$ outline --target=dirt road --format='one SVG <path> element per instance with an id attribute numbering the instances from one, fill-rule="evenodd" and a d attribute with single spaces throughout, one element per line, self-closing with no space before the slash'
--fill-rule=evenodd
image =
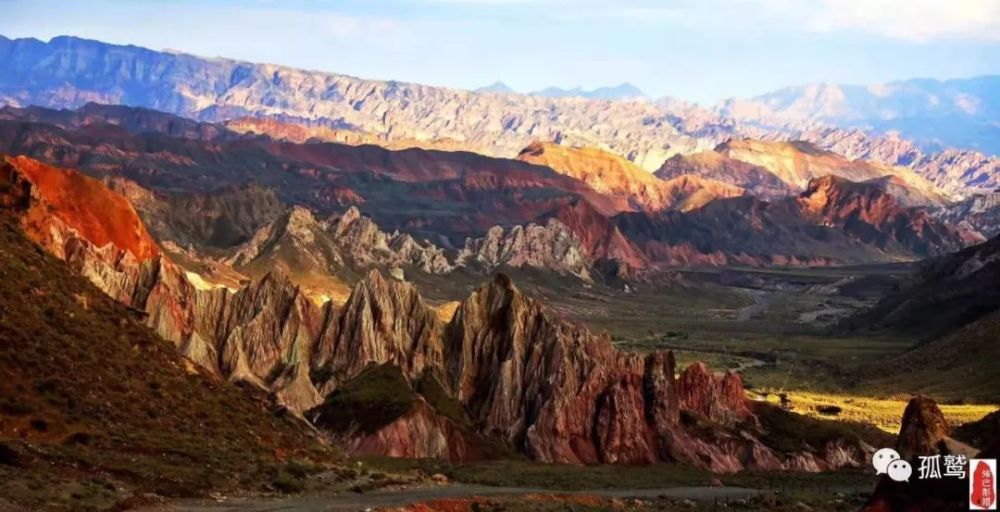
<path id="1" fill-rule="evenodd" d="M 738 321 L 747 321 L 759 315 L 765 311 L 769 305 L 768 292 L 761 290 L 742 288 L 738 290 L 753 301 L 751 304 L 736 311 L 735 319 Z"/>

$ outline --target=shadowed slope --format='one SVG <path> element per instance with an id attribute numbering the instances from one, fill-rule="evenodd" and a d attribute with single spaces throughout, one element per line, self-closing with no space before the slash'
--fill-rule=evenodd
<path id="1" fill-rule="evenodd" d="M 165 495 L 200 495 L 212 489 L 252 485 L 268 477 L 269 465 L 284 458 L 314 454 L 325 457 L 320 446 L 289 421 L 275 417 L 242 390 L 206 376 L 178 356 L 175 347 L 150 332 L 138 314 L 117 303 L 27 239 L 9 217 L 0 212 L 0 389 L 0 446 L 8 455 L 0 465 L 0 494 L 32 508 L 50 507 L 72 509 L 94 506 L 105 507 L 131 493 L 154 492 Z M 28 492 L 20 484 L 32 477 L 41 487 Z M 74 481 L 98 483 L 75 487 Z"/>

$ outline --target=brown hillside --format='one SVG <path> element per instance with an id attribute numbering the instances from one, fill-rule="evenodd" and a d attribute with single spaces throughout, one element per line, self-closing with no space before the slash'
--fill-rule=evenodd
<path id="1" fill-rule="evenodd" d="M 213 489 L 279 484 L 288 476 L 282 460 L 331 456 L 329 452 L 289 421 L 274 416 L 239 388 L 205 377 L 178 356 L 175 347 L 154 335 L 136 314 L 114 301 L 26 238 L 13 220 L 0 213 L 0 457 L 0 495 L 30 509 L 73 509 L 104 508 L 133 494 L 153 492 L 169 496 L 201 495 Z"/>

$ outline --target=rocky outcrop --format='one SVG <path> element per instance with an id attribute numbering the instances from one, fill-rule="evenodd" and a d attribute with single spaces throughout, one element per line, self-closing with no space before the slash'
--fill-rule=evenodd
<path id="1" fill-rule="evenodd" d="M 611 219 L 603 215 L 585 201 L 577 201 L 557 209 L 553 216 L 572 231 L 580 242 L 582 250 L 597 264 L 608 268 L 608 274 L 622 276 L 633 276 L 643 271 L 648 263 L 646 256 L 621 232 Z"/>
<path id="2" fill-rule="evenodd" d="M 716 378 L 702 362 L 696 362 L 686 368 L 677 381 L 677 393 L 680 404 L 684 409 L 696 412 L 709 419 L 723 425 L 734 425 L 753 416 L 747 406 L 741 379 L 735 373 L 727 372 L 722 379 Z"/>
<path id="3" fill-rule="evenodd" d="M 272 275 L 235 292 L 223 287 L 199 287 L 189 279 L 187 273 L 158 252 L 137 214 L 123 197 L 112 192 L 97 181 L 70 170 L 46 167 L 27 158 L 7 159 L 2 181 L 8 185 L 0 203 L 16 216 L 28 235 L 108 294 L 128 306 L 147 313 L 146 322 L 159 336 L 174 343 L 182 354 L 215 375 L 273 391 L 279 402 L 296 409 L 316 402 L 320 398 L 307 379 L 308 366 L 301 359 L 318 336 L 323 314 L 284 278 Z"/>
<path id="4" fill-rule="evenodd" d="M 392 365 L 400 369 L 406 377 L 415 380 L 428 367 L 442 366 L 444 356 L 440 337 L 441 325 L 435 312 L 424 303 L 414 286 L 408 283 L 385 279 L 378 270 L 373 270 L 356 285 L 347 301 L 329 322 L 326 330 L 320 338 L 312 358 L 312 368 L 326 376 L 319 384 L 327 391 L 334 389 L 339 381 L 353 377 L 371 363 Z"/>
<path id="5" fill-rule="evenodd" d="M 530 224 L 526 226 L 515 226 L 507 230 L 498 226 L 490 229 L 483 238 L 469 239 L 456 257 L 455 264 L 459 267 L 471 267 L 490 272 L 503 267 L 544 269 L 565 275 L 573 275 L 585 281 L 592 281 L 591 271 L 592 261 L 576 236 L 569 228 L 555 218 L 551 218 L 545 225 Z"/>
<path id="6" fill-rule="evenodd" d="M 340 216 L 329 221 L 328 232 L 332 233 L 351 261 L 363 268 L 376 265 L 387 266 L 411 266 L 427 273 L 446 273 L 454 268 L 445 257 L 443 250 L 426 241 L 418 241 L 409 234 L 397 232 L 383 233 L 370 217 L 363 216 L 357 208 L 351 207 Z"/>
<path id="7" fill-rule="evenodd" d="M 950 429 L 947 422 L 938 406 L 932 399 L 925 397 L 914 397 L 909 402 L 903 413 L 900 431 L 898 435 L 896 449 L 904 459 L 911 460 L 918 456 L 938 454 L 944 452 L 950 452 L 944 444 L 950 433 Z"/>
<path id="8" fill-rule="evenodd" d="M 877 478 L 874 490 L 862 512 L 941 512 L 966 509 L 968 505 L 968 479 L 951 477 L 917 479 L 919 465 L 918 457 L 940 455 L 962 455 L 968 458 L 976 458 L 978 451 L 948 438 L 949 429 L 943 415 L 935 402 L 927 397 L 916 397 L 911 399 L 905 410 L 896 448 L 902 458 L 910 463 L 915 475 L 905 482 L 895 482 L 886 475 L 881 475 Z M 987 450 L 978 456 L 989 456 L 991 452 Z M 974 470 L 967 466 L 962 469 L 968 473 Z"/>
<path id="9" fill-rule="evenodd" d="M 408 234 L 383 232 L 371 219 L 362 215 L 356 207 L 351 207 L 344 213 L 325 221 L 318 220 L 310 210 L 296 205 L 273 222 L 263 227 L 247 242 L 237 247 L 222 261 L 241 272 L 256 279 L 276 268 L 288 275 L 300 285 L 321 296 L 338 298 L 345 286 L 341 276 L 344 272 L 365 271 L 372 268 L 414 268 L 423 272 L 437 274 L 450 272 L 454 267 L 446 257 L 443 250 L 427 242 L 419 242 Z"/>
<path id="10" fill-rule="evenodd" d="M 795 458 L 785 458 L 754 437 L 754 419 L 743 395 L 741 380 L 733 373 L 718 379 L 702 365 L 694 365 L 676 379 L 673 358 L 671 354 L 657 353 L 644 356 L 616 352 L 606 335 L 597 336 L 552 316 L 539 303 L 523 295 L 505 275 L 474 291 L 459 307 L 445 334 L 447 368 L 452 377 L 455 393 L 481 431 L 538 460 L 569 463 L 646 463 L 656 461 L 681 461 L 724 472 L 746 468 L 779 469 L 796 465 Z M 686 415 L 701 418 L 694 423 L 683 419 Z M 816 467 L 830 468 L 835 458 Z M 848 463 L 859 463 L 855 456 Z"/>
<path id="11" fill-rule="evenodd" d="M 417 399 L 412 409 L 402 416 L 368 434 L 348 436 L 344 441 L 344 447 L 347 452 L 355 455 L 382 456 L 410 458 L 431 458 L 462 462 L 474 461 L 483 458 L 481 450 L 483 440 L 476 438 L 449 419 L 441 415 L 422 399 Z"/>
<path id="12" fill-rule="evenodd" d="M 140 221 L 135 211 L 125 198 L 110 191 L 98 181 L 77 172 L 46 165 L 38 161 L 21 156 L 15 157 L 4 156 L 0 166 L 0 180 L 5 188 L 0 192 L 1 206 L 17 208 L 20 212 L 22 224 L 28 235 L 56 251 L 57 256 L 65 259 L 67 241 L 64 237 L 70 232 L 100 248 L 109 248 L 139 262 L 155 258 L 159 253 L 159 248 Z"/>
<path id="13" fill-rule="evenodd" d="M 1000 191 L 991 191 L 973 195 L 962 201 L 947 206 L 931 212 L 934 216 L 942 221 L 979 234 L 986 238 L 990 238 L 1000 235 Z"/>
<path id="14" fill-rule="evenodd" d="M 215 490 L 226 492 L 231 476 L 253 474 L 263 464 L 280 464 L 289 459 L 335 462 L 339 456 L 301 423 L 273 415 L 257 397 L 211 377 L 177 355 L 177 349 L 143 325 L 143 315 L 112 299 L 26 236 L 20 220 L 0 199 L 0 375 L 0 395 L 5 405 L 0 416 L 3 510 L 36 510 L 52 500 L 51 487 L 32 484 L 40 479 L 56 478 L 70 486 L 86 486 L 97 473 L 115 481 L 97 497 L 100 508 L 119 500 L 128 500 L 137 491 L 177 497 L 203 496 Z M 63 503 L 55 507 L 78 510 L 78 504 Z M 0 178 L 0 197 L 7 193 Z M 159 478 L 169 474 L 170 486 Z"/>
<path id="15" fill-rule="evenodd" d="M 834 176 L 825 176 L 810 181 L 805 191 L 798 199 L 798 204 L 802 211 L 816 223 L 840 228 L 859 241 L 893 252 L 905 251 L 924 256 L 931 256 L 954 251 L 983 240 L 973 234 L 961 231 L 939 221 L 924 210 L 905 207 L 901 202 L 877 185 L 870 183 L 857 183 Z"/>
<path id="16" fill-rule="evenodd" d="M 250 241 L 238 247 L 224 262 L 253 277 L 258 277 L 278 267 L 303 286 L 330 296 L 342 285 L 334 279 L 343 270 L 364 270 L 375 268 L 411 268 L 424 273 L 445 274 L 461 267 L 487 273 L 503 267 L 539 269 L 591 281 L 594 262 L 575 234 L 557 219 L 552 218 L 544 225 L 528 224 L 507 229 L 497 226 L 488 230 L 484 237 L 467 239 L 463 248 L 450 260 L 444 250 L 426 241 L 418 241 L 410 235 L 398 232 L 386 233 L 354 207 L 325 221 L 318 221 L 309 210 L 296 206 L 275 222 L 259 230 Z"/>

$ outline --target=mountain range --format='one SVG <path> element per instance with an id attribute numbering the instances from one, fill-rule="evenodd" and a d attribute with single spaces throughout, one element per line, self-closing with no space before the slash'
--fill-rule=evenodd
<path id="1" fill-rule="evenodd" d="M 321 142 L 298 144 L 230 131 L 223 125 L 191 121 L 144 109 L 88 105 L 77 111 L 8 108 L 0 112 L 0 150 L 46 159 L 54 164 L 77 167 L 97 177 L 109 179 L 128 195 L 162 239 L 205 248 L 232 250 L 226 243 L 263 242 L 280 234 L 259 232 L 277 219 L 285 204 L 305 206 L 323 220 L 354 207 L 370 217 L 388 239 L 427 255 L 464 248 L 487 269 L 513 262 L 545 266 L 564 274 L 595 277 L 582 268 L 606 263 L 635 278 L 659 266 L 714 265 L 737 261 L 753 265 L 890 261 L 940 254 L 983 239 L 976 230 L 948 225 L 917 205 L 935 201 L 940 196 L 930 184 L 907 171 L 852 162 L 807 145 L 736 141 L 719 146 L 721 153 L 740 145 L 757 148 L 755 155 L 772 155 L 722 176 L 725 181 L 702 177 L 703 165 L 665 179 L 646 173 L 626 160 L 600 150 L 544 144 L 528 146 L 518 159 L 491 158 L 469 153 L 416 149 L 393 151 L 370 145 L 355 146 Z M 476 255 L 485 237 L 500 243 L 514 227 L 550 240 L 565 239 L 580 255 L 572 257 L 558 246 L 503 257 Z M 747 194 L 762 175 L 786 188 L 787 195 L 762 200 Z M 415 253 L 399 260 L 423 269 L 455 267 L 460 256 L 447 256 L 448 264 L 424 264 Z M 215 221 L 186 217 L 182 205 L 207 207 Z M 252 185 L 272 192 L 231 194 Z M 870 181 L 883 172 L 893 180 Z M 825 180 L 828 173 L 848 179 Z M 724 234 L 742 233 L 726 242 Z M 215 199 L 200 198 L 208 190 Z"/>
<path id="2" fill-rule="evenodd" d="M 895 133 L 918 144 L 925 151 L 938 151 L 952 147 L 971 149 L 994 155 L 1000 153 L 1000 126 L 997 122 L 1000 109 L 1000 76 L 983 76 L 974 78 L 949 80 L 916 79 L 866 86 L 821 83 L 786 88 L 749 99 L 728 99 L 715 108 L 722 115 L 769 128 L 785 128 L 800 129 L 804 126 L 823 125 L 870 130 L 880 134 Z"/>
<path id="3" fill-rule="evenodd" d="M 639 102 L 487 94 L 414 84 L 366 80 L 348 76 L 223 59 L 207 59 L 175 52 L 161 52 L 70 37 L 57 37 L 49 41 L 0 38 L 0 66 L 7 71 L 0 78 L 0 102 L 15 106 L 35 105 L 58 108 L 75 108 L 90 102 L 146 107 L 208 121 L 222 121 L 250 116 L 353 134 L 369 140 L 406 141 L 414 145 L 439 144 L 492 156 L 512 157 L 532 142 L 543 140 L 569 145 L 597 147 L 621 155 L 649 172 L 658 169 L 668 157 L 712 148 L 733 137 L 806 139 L 854 159 L 870 153 L 878 163 L 908 167 L 952 193 L 988 192 L 996 188 L 998 158 L 969 150 L 919 151 L 904 141 L 854 134 L 843 129 L 818 132 L 813 124 L 784 125 L 774 130 L 692 104 L 669 99 Z"/>
<path id="4" fill-rule="evenodd" d="M 628 100 L 641 100 L 648 99 L 647 95 L 637 87 L 629 83 L 623 83 L 616 86 L 607 86 L 588 90 L 578 87 L 567 89 L 556 87 L 549 87 L 536 91 L 527 93 L 527 95 L 551 98 L 581 98 L 597 100 L 609 100 L 613 101 Z M 475 89 L 474 92 L 481 93 L 512 94 L 520 94 L 505 83 L 498 81 L 489 85 Z"/>

